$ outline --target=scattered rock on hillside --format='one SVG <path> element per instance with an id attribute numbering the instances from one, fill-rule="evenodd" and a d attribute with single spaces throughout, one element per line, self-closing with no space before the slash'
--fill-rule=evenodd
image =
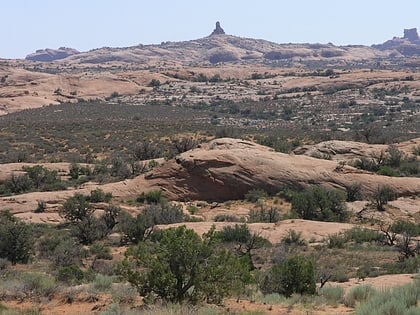
<path id="1" fill-rule="evenodd" d="M 75 49 L 71 48 L 61 47 L 58 49 L 44 49 L 38 50 L 34 53 L 27 55 L 25 59 L 27 60 L 45 62 L 51 62 L 51 61 L 63 59 L 73 55 L 79 54 L 80 52 Z"/>

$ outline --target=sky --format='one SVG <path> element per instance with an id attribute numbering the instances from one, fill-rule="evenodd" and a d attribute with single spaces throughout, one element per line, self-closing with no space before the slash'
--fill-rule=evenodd
<path id="1" fill-rule="evenodd" d="M 404 28 L 420 27 L 420 0 L 249 0 L 92 0 L 2 0 L 0 8 L 1 17 L 0 38 L 0 58 L 22 58 L 38 49 L 48 48 L 69 47 L 84 51 L 105 46 L 112 47 L 123 47 L 141 44 L 158 44 L 165 41 L 179 41 L 197 39 L 209 35 L 215 27 L 215 22 L 219 21 L 227 34 L 251 38 L 264 39 L 279 43 L 333 43 L 337 45 L 358 44 L 369 45 L 381 43 L 396 36 L 402 37 Z"/>

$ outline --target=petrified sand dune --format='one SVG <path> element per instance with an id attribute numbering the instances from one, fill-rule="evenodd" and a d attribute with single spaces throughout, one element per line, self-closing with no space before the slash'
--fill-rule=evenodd
<path id="1" fill-rule="evenodd" d="M 364 191 L 372 193 L 381 185 L 387 184 L 391 186 L 401 195 L 412 195 L 420 192 L 420 178 L 400 178 L 381 176 L 376 175 L 347 166 L 341 166 L 335 161 L 317 159 L 302 155 L 292 155 L 275 152 L 268 148 L 251 142 L 234 139 L 224 138 L 214 140 L 194 150 L 181 154 L 174 160 L 169 162 L 150 173 L 144 178 L 153 185 L 161 187 L 171 199 L 185 200 L 194 199 L 200 200 L 219 201 L 242 198 L 250 189 L 263 189 L 270 192 L 275 192 L 284 187 L 304 188 L 310 185 L 321 185 L 327 187 L 344 189 L 355 183 L 360 183 Z"/>
<path id="2" fill-rule="evenodd" d="M 337 161 L 317 159 L 305 155 L 287 154 L 276 152 L 269 148 L 252 142 L 237 139 L 221 138 L 202 145 L 196 149 L 180 154 L 176 158 L 165 163 L 143 176 L 116 183 L 112 183 L 98 186 L 105 191 L 111 192 L 116 199 L 127 200 L 136 198 L 141 192 L 160 188 L 164 190 L 166 197 L 172 200 L 192 200 L 223 201 L 243 198 L 246 193 L 253 189 L 263 189 L 269 192 L 275 193 L 286 187 L 300 189 L 313 185 L 320 185 L 331 188 L 345 189 L 355 183 L 359 183 L 365 193 L 372 193 L 382 185 L 390 185 L 397 191 L 400 196 L 410 196 L 417 195 L 420 191 L 420 178 L 404 178 L 381 176 L 357 169 L 350 166 L 341 166 Z M 99 185 L 92 184 L 80 189 L 55 192 L 37 192 L 0 198 L 0 209 L 10 209 L 15 213 L 31 212 L 36 208 L 38 199 L 45 201 L 53 211 L 67 198 L 77 191 L 86 194 Z"/>

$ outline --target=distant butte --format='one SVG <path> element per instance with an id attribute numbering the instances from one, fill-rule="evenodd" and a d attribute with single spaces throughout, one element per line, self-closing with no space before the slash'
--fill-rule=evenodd
<path id="1" fill-rule="evenodd" d="M 225 35 L 225 31 L 223 29 L 220 25 L 220 22 L 218 21 L 216 22 L 216 26 L 215 28 L 211 34 L 210 36 L 221 35 Z"/>

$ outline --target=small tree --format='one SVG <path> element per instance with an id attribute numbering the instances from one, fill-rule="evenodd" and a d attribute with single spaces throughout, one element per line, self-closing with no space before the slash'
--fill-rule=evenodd
<path id="1" fill-rule="evenodd" d="M 316 290 L 316 275 L 314 262 L 309 258 L 302 256 L 293 256 L 295 257 L 288 258 L 278 264 L 274 265 L 268 272 L 264 278 L 260 286 L 261 290 L 266 294 L 271 293 L 278 293 L 290 297 L 293 293 L 306 294 L 315 294 Z"/>
<path id="2" fill-rule="evenodd" d="M 186 301 L 190 303 L 196 303 L 204 300 L 211 303 L 219 303 L 223 298 L 243 286 L 249 274 L 239 259 L 218 245 L 214 237 L 214 230 L 210 231 L 202 240 L 194 231 L 182 226 L 175 229 L 169 229 L 161 232 L 158 242 L 141 242 L 137 247 L 131 248 L 127 251 L 125 259 L 118 269 L 119 274 L 135 286 L 140 294 L 146 296 L 156 296 L 166 301 L 178 303 Z"/>
<path id="3" fill-rule="evenodd" d="M 387 185 L 382 185 L 384 186 L 379 186 L 373 196 L 375 205 L 376 205 L 377 210 L 381 211 L 385 211 L 385 206 L 388 202 L 396 199 L 397 195 L 394 189 L 391 187 Z"/>
<path id="4" fill-rule="evenodd" d="M 94 210 L 91 205 L 87 199 L 87 197 L 77 192 L 75 195 L 66 200 L 62 207 L 60 211 L 60 216 L 73 223 L 79 222 L 85 219 L 85 218 L 93 215 Z"/>
<path id="5" fill-rule="evenodd" d="M 328 190 L 320 186 L 312 186 L 304 191 L 294 194 L 292 200 L 292 210 L 302 219 L 326 221 L 336 221 L 343 222 L 347 220 L 349 215 L 345 203 L 346 195 L 344 192 L 336 190 Z"/>
<path id="6" fill-rule="evenodd" d="M 30 226 L 15 217 L 8 211 L 0 211 L 0 258 L 7 258 L 12 264 L 21 263 L 27 263 L 32 255 L 34 245 L 32 231 Z"/>

